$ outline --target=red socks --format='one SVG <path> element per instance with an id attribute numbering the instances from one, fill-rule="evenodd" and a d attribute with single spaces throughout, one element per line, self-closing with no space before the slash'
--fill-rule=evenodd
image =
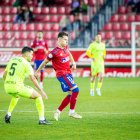
<path id="1" fill-rule="evenodd" d="M 43 82 L 44 77 L 44 73 L 45 72 L 41 71 L 40 76 L 40 82 Z"/>
<path id="2" fill-rule="evenodd" d="M 59 111 L 62 111 L 70 102 L 70 109 L 73 110 L 74 110 L 76 104 L 78 93 L 79 92 L 73 92 L 72 95 L 67 95 L 63 100 L 61 103 L 61 104 L 58 108 Z"/>
<path id="3" fill-rule="evenodd" d="M 79 92 L 73 92 L 71 96 L 70 103 L 70 109 L 73 110 L 74 110 L 76 104 L 78 93 Z"/>
<path id="4" fill-rule="evenodd" d="M 58 110 L 62 111 L 69 103 L 70 101 L 71 95 L 67 95 L 63 100 L 61 103 L 61 104 L 58 108 Z"/>

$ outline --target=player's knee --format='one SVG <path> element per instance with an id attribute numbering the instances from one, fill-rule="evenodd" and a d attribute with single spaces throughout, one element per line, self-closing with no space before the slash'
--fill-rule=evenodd
<path id="1" fill-rule="evenodd" d="M 99 76 L 99 81 L 102 81 L 104 77 L 103 73 L 102 75 L 101 73 Z"/>
<path id="2" fill-rule="evenodd" d="M 79 93 L 79 88 L 77 87 L 73 89 L 72 92 L 76 92 Z"/>
<path id="3" fill-rule="evenodd" d="M 35 99 L 39 97 L 41 97 L 41 96 L 38 92 L 34 90 L 31 96 L 31 99 Z"/>

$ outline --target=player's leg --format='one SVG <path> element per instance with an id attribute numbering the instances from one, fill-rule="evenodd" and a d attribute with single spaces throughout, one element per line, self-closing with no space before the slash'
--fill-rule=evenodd
<path id="1" fill-rule="evenodd" d="M 40 126 L 42 124 L 52 124 L 50 122 L 46 120 L 44 113 L 44 105 L 43 100 L 39 93 L 36 91 L 34 89 L 30 98 L 33 99 L 35 99 L 36 107 L 38 111 L 39 117 L 39 122 Z"/>
<path id="2" fill-rule="evenodd" d="M 76 84 L 74 83 L 73 78 L 71 74 L 67 75 L 65 75 L 61 77 L 58 78 L 59 82 L 61 83 L 61 87 L 63 91 L 64 92 L 68 92 L 68 96 L 65 97 L 58 108 L 54 114 L 54 119 L 58 121 L 58 120 L 60 116 L 61 111 L 70 103 L 70 111 L 69 116 L 76 118 L 82 118 L 81 116 L 76 113 L 75 112 L 76 99 L 78 95 L 79 91 L 79 90 Z"/>
<path id="3" fill-rule="evenodd" d="M 43 89 L 43 85 L 44 75 L 44 69 L 45 68 L 41 69 L 40 74 L 40 85 Z M 39 60 L 38 63 L 37 70 L 38 68 L 41 64 L 43 61 L 44 60 Z"/>
<path id="4" fill-rule="evenodd" d="M 98 75 L 97 88 L 96 89 L 97 95 L 101 96 L 101 89 L 103 81 L 103 73 L 99 73 Z"/>
<path id="5" fill-rule="evenodd" d="M 98 75 L 97 88 L 96 89 L 97 95 L 101 96 L 101 89 L 103 81 L 104 73 L 104 65 L 103 64 L 99 66 L 98 71 L 99 72 Z"/>
<path id="6" fill-rule="evenodd" d="M 93 96 L 94 96 L 94 91 L 96 78 L 96 75 L 92 75 L 90 81 L 90 95 Z"/>
<path id="7" fill-rule="evenodd" d="M 40 85 L 43 89 L 43 84 L 44 74 L 44 70 L 43 68 L 40 72 Z M 34 69 L 37 70 L 43 61 L 44 60 L 35 60 L 34 63 Z"/>
<path id="8" fill-rule="evenodd" d="M 43 85 L 44 75 L 44 70 L 41 70 L 40 73 L 40 85 L 43 89 Z"/>
<path id="9" fill-rule="evenodd" d="M 15 84 L 5 84 L 4 86 L 6 93 L 12 96 L 11 102 L 10 102 L 8 110 L 5 116 L 5 118 L 4 118 L 6 123 L 10 123 L 11 116 L 14 109 L 19 99 L 19 96 L 17 95 L 16 86 Z"/>
<path id="10" fill-rule="evenodd" d="M 57 122 L 59 120 L 61 112 L 62 112 L 65 107 L 69 104 L 71 96 L 71 92 L 69 90 L 68 94 L 69 93 L 62 101 L 60 105 L 56 111 L 55 110 L 54 116 L 54 118 Z"/>
<path id="11" fill-rule="evenodd" d="M 44 105 L 43 100 L 40 94 L 35 90 L 31 87 L 27 86 L 25 86 L 21 89 L 23 90 L 17 94 L 20 96 L 26 98 L 34 99 L 35 101 L 36 106 L 39 116 L 39 124 L 52 124 L 46 120 L 44 114 Z"/>
<path id="12" fill-rule="evenodd" d="M 77 99 L 79 92 L 79 87 L 78 89 L 77 85 L 76 85 L 71 88 L 72 92 L 71 98 L 70 101 L 70 107 L 69 116 L 77 119 L 81 119 L 83 117 L 75 112 L 75 108 L 77 100 Z"/>
<path id="13" fill-rule="evenodd" d="M 54 114 L 54 118 L 57 122 L 59 120 L 61 112 L 62 112 L 65 107 L 69 104 L 71 95 L 71 91 L 69 91 L 69 89 L 66 83 L 65 82 L 65 78 L 67 77 L 62 77 L 64 76 L 58 78 L 59 83 L 60 82 L 62 90 L 64 91 L 62 92 L 68 92 L 68 95 L 63 99 L 61 103 L 57 109 Z"/>
<path id="14" fill-rule="evenodd" d="M 90 86 L 90 95 L 93 96 L 94 96 L 94 90 L 95 86 L 96 76 L 97 72 L 96 71 L 96 67 L 94 63 L 91 63 L 91 73 Z"/>
<path id="15" fill-rule="evenodd" d="M 11 115 L 19 99 L 20 98 L 16 97 L 13 96 L 10 103 L 7 113 L 5 117 L 5 121 L 6 123 L 10 123 L 10 121 Z"/>
<path id="16" fill-rule="evenodd" d="M 68 87 L 64 89 L 66 90 L 64 91 L 68 90 L 66 91 L 71 91 L 71 95 L 70 99 L 69 103 L 70 101 L 70 107 L 69 116 L 75 118 L 79 119 L 83 117 L 79 115 L 75 112 L 76 101 L 77 103 L 77 98 L 79 94 L 79 89 L 75 83 L 73 79 L 73 76 L 70 74 L 63 76 L 65 85 L 64 87 Z"/>

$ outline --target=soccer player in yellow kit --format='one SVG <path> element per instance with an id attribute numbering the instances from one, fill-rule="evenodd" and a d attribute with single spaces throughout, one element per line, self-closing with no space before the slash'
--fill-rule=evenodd
<path id="1" fill-rule="evenodd" d="M 31 60 L 33 56 L 33 49 L 28 47 L 24 47 L 21 52 L 22 54 L 22 56 L 21 57 L 17 57 L 11 58 L 9 62 L 8 63 L 3 76 L 4 82 L 4 86 L 6 93 L 7 93 L 12 96 L 8 111 L 5 117 L 5 121 L 6 123 L 10 123 L 11 114 L 17 103 L 20 97 L 34 99 L 35 101 L 39 116 L 39 124 L 51 124 L 45 119 L 44 114 L 44 104 L 42 99 L 43 96 L 46 100 L 47 99 L 47 95 L 39 85 L 37 79 L 35 78 L 33 69 L 30 63 L 29 63 Z M 38 89 L 41 94 L 41 95 L 34 89 L 31 87 L 27 86 L 24 84 L 24 80 L 26 76 L 29 76 L 31 80 Z M 42 97 L 41 96 L 42 94 Z"/>
<path id="2" fill-rule="evenodd" d="M 106 53 L 105 47 L 105 43 L 102 42 L 101 35 L 99 34 L 95 37 L 95 41 L 94 41 L 90 44 L 88 50 L 87 48 L 86 54 L 88 57 L 92 59 L 91 66 L 91 74 L 90 89 L 90 95 L 93 96 L 94 96 L 94 90 L 96 77 L 98 77 L 98 80 L 96 89 L 97 95 L 101 96 L 101 92 L 100 90 L 102 85 L 104 73 L 104 60 Z"/>

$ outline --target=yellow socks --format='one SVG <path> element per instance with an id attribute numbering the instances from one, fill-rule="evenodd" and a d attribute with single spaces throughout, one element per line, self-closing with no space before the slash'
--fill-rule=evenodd
<path id="1" fill-rule="evenodd" d="M 15 98 L 14 96 L 11 100 L 8 110 L 8 115 L 11 116 L 11 114 L 17 103 L 19 99 L 20 98 Z"/>
<path id="2" fill-rule="evenodd" d="M 44 115 L 44 104 L 42 98 L 43 97 L 39 97 L 35 99 L 36 103 L 36 105 L 39 115 L 39 120 L 45 120 Z"/>
<path id="3" fill-rule="evenodd" d="M 102 86 L 102 82 L 98 82 L 97 84 L 97 88 L 100 89 Z"/>
<path id="4" fill-rule="evenodd" d="M 93 89 L 94 91 L 95 83 L 95 82 L 92 83 L 91 81 L 90 85 L 90 89 Z"/>

